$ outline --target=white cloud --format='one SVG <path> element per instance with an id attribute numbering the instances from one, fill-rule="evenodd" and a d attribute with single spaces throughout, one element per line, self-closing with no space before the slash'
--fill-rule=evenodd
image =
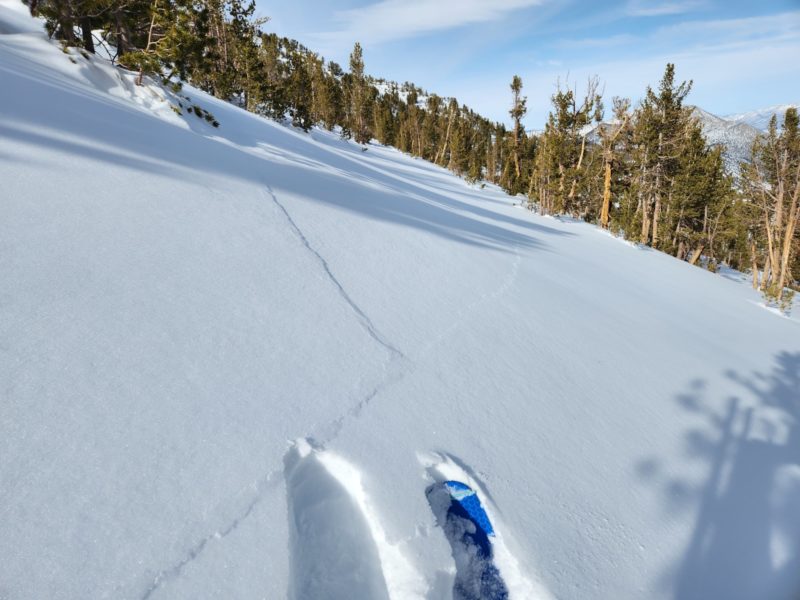
<path id="1" fill-rule="evenodd" d="M 655 35 L 667 38 L 679 35 L 689 37 L 705 37 L 711 35 L 730 39 L 753 38 L 759 36 L 773 36 L 786 33 L 793 34 L 800 34 L 800 10 L 776 14 L 743 18 L 688 21 L 660 28 Z"/>
<path id="2" fill-rule="evenodd" d="M 364 44 L 374 44 L 408 38 L 436 31 L 451 29 L 465 25 L 498 20 L 515 10 L 542 4 L 543 0 L 425 0 L 384 0 L 361 8 L 339 11 L 335 17 L 342 25 L 341 29 L 319 35 L 330 41 L 341 41 L 349 43 L 360 41 Z"/>
<path id="3" fill-rule="evenodd" d="M 556 42 L 555 46 L 559 48 L 571 49 L 580 48 L 593 48 L 597 49 L 608 48 L 612 48 L 637 42 L 640 38 L 634 34 L 625 33 L 599 38 L 565 39 Z"/>
<path id="4" fill-rule="evenodd" d="M 627 12 L 628 16 L 647 17 L 654 17 L 681 14 L 693 11 L 699 9 L 705 3 L 697 0 L 689 0 L 669 2 L 649 2 L 646 0 L 634 0 L 628 3 Z"/>
<path id="5" fill-rule="evenodd" d="M 557 43 L 556 47 L 564 49 L 589 48 L 600 49 L 610 49 L 625 46 L 637 47 L 637 52 L 643 48 L 653 50 L 666 48 L 694 47 L 698 44 L 707 45 L 714 43 L 739 43 L 747 40 L 760 39 L 775 41 L 788 38 L 794 39 L 800 37 L 800 10 L 779 14 L 733 19 L 691 20 L 656 28 L 645 35 L 636 35 L 628 33 L 598 38 L 564 39 Z"/>

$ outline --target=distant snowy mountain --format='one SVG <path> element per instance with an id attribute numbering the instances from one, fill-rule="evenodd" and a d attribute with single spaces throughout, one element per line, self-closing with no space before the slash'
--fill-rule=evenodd
<path id="1" fill-rule="evenodd" d="M 695 106 L 693 110 L 695 117 L 699 119 L 706 137 L 711 146 L 723 145 L 723 156 L 727 170 L 732 173 L 737 173 L 740 162 L 749 160 L 752 144 L 759 133 L 766 131 L 773 115 L 777 115 L 780 124 L 787 109 L 793 107 L 798 108 L 799 104 L 783 104 L 739 114 L 722 117 L 715 115 Z"/>
<path id="2" fill-rule="evenodd" d="M 784 104 L 737 115 L 721 117 L 711 113 L 697 106 L 692 106 L 693 115 L 700 123 L 708 142 L 711 147 L 722 146 L 724 163 L 727 171 L 732 174 L 738 173 L 739 163 L 749 160 L 752 145 L 757 136 L 767 129 L 769 121 L 773 114 L 777 114 L 780 123 L 786 110 L 791 107 L 800 107 L 795 104 Z M 599 135 L 600 128 L 610 123 L 604 122 L 599 125 L 593 124 L 586 126 L 581 132 L 590 142 L 599 143 Z"/>
<path id="3" fill-rule="evenodd" d="M 726 121 L 745 124 L 749 125 L 761 131 L 766 131 L 770 120 L 773 115 L 777 115 L 780 124 L 785 113 L 788 108 L 800 108 L 800 102 L 793 104 L 785 104 L 759 109 L 745 113 L 730 115 L 723 117 Z"/>
<path id="4" fill-rule="evenodd" d="M 736 121 L 717 116 L 696 106 L 693 109 L 693 114 L 699 121 L 710 146 L 723 146 L 723 158 L 727 170 L 732 173 L 738 172 L 739 163 L 749 160 L 752 144 L 761 131 L 744 121 Z"/>
<path id="5" fill-rule="evenodd" d="M 693 115 L 700 123 L 710 147 L 722 146 L 724 163 L 727 171 L 733 174 L 738 173 L 738 163 L 749 160 L 751 145 L 760 132 L 760 130 L 743 121 L 737 122 L 715 115 L 697 106 L 692 106 Z M 581 130 L 581 134 L 587 136 L 587 140 L 592 143 L 600 143 L 600 128 L 610 125 L 610 121 L 599 124 L 592 123 Z"/>

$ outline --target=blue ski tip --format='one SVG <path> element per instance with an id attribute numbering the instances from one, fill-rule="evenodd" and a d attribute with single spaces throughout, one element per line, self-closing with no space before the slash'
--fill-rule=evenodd
<path id="1" fill-rule="evenodd" d="M 493 528 L 487 514 L 481 504 L 477 493 L 467 485 L 461 482 L 451 480 L 444 483 L 453 501 L 459 504 L 469 516 L 470 519 L 484 534 L 494 536 L 495 534 Z"/>

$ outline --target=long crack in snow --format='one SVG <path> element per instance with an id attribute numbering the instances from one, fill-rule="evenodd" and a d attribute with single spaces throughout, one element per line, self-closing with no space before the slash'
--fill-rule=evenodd
<path id="1" fill-rule="evenodd" d="M 238 528 L 240 524 L 250 516 L 256 507 L 263 499 L 268 491 L 283 480 L 277 476 L 282 474 L 282 469 L 275 469 L 266 474 L 257 485 L 257 493 L 239 514 L 225 526 L 202 538 L 190 548 L 183 558 L 170 567 L 159 572 L 154 578 L 151 584 L 140 597 L 140 600 L 147 600 L 167 582 L 179 576 L 185 567 L 199 557 L 211 541 L 224 539 Z"/>
<path id="2" fill-rule="evenodd" d="M 405 358 L 405 355 L 379 332 L 371 320 L 350 296 L 336 277 L 332 272 L 327 261 L 311 244 L 308 239 L 292 217 L 284 205 L 280 202 L 270 186 L 266 186 L 269 194 L 276 205 L 284 215 L 293 230 L 307 250 L 315 256 L 328 278 L 338 291 L 341 296 L 353 311 L 364 328 L 370 336 L 393 356 Z"/>
<path id="3" fill-rule="evenodd" d="M 400 350 L 380 334 L 370 319 L 348 294 L 338 279 L 333 274 L 327 262 L 313 246 L 270 187 L 266 186 L 271 199 L 283 214 L 292 229 L 307 250 L 313 254 L 334 286 L 353 311 L 367 333 L 390 353 L 386 376 L 357 402 L 336 418 L 303 437 L 312 441 L 319 448 L 324 448 L 338 437 L 348 419 L 357 418 L 373 399 L 386 389 L 404 379 L 413 369 L 408 366 L 410 361 Z M 140 600 L 148 600 L 166 582 L 180 575 L 184 568 L 198 557 L 212 540 L 225 538 L 250 516 L 267 491 L 281 480 L 274 478 L 282 472 L 279 468 L 265 475 L 258 487 L 258 492 L 242 512 L 226 526 L 204 537 L 191 547 L 184 557 L 172 566 L 159 572 Z M 508 291 L 517 279 L 521 256 L 516 246 L 514 263 L 506 279 L 493 291 L 485 294 L 470 305 L 461 309 L 450 326 L 428 343 L 420 355 L 425 356 L 443 339 L 459 328 L 470 314 L 487 302 L 502 296 Z"/>

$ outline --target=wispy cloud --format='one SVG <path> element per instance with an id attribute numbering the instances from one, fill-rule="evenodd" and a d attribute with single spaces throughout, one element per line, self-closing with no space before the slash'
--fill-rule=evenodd
<path id="1" fill-rule="evenodd" d="M 774 37 L 785 34 L 800 34 L 800 10 L 775 14 L 742 18 L 687 21 L 673 25 L 664 26 L 657 30 L 656 35 L 669 38 L 679 35 L 703 39 L 710 35 L 730 40 L 763 37 Z"/>
<path id="2" fill-rule="evenodd" d="M 544 0 L 495 0 L 491 2 L 484 0 L 384 0 L 364 7 L 336 12 L 336 20 L 342 25 L 338 30 L 318 35 L 329 41 L 345 41 L 351 43 L 357 40 L 368 45 L 409 38 L 437 31 L 452 29 L 466 25 L 498 20 L 515 10 L 542 4 Z"/>
<path id="3" fill-rule="evenodd" d="M 700 0 L 690 0 L 659 2 L 652 2 L 645 0 L 632 0 L 628 3 L 627 10 L 628 16 L 645 17 L 656 17 L 681 14 L 697 10 L 702 7 L 704 3 Z"/>
<path id="4" fill-rule="evenodd" d="M 778 41 L 784 39 L 800 39 L 800 10 L 778 14 L 734 19 L 691 20 L 655 28 L 645 33 L 638 35 L 627 33 L 598 38 L 562 39 L 555 43 L 555 47 L 563 49 L 579 49 L 583 48 L 608 49 L 629 46 L 639 54 L 645 49 L 652 51 L 661 51 L 666 47 L 679 47 L 683 48 L 708 45 L 714 43 L 719 45 L 740 43 L 749 40 L 761 39 L 769 41 Z"/>
<path id="5" fill-rule="evenodd" d="M 641 39 L 640 37 L 629 33 L 624 33 L 598 38 L 568 39 L 561 39 L 554 43 L 554 47 L 570 49 L 591 48 L 595 49 L 612 48 L 635 43 Z"/>

